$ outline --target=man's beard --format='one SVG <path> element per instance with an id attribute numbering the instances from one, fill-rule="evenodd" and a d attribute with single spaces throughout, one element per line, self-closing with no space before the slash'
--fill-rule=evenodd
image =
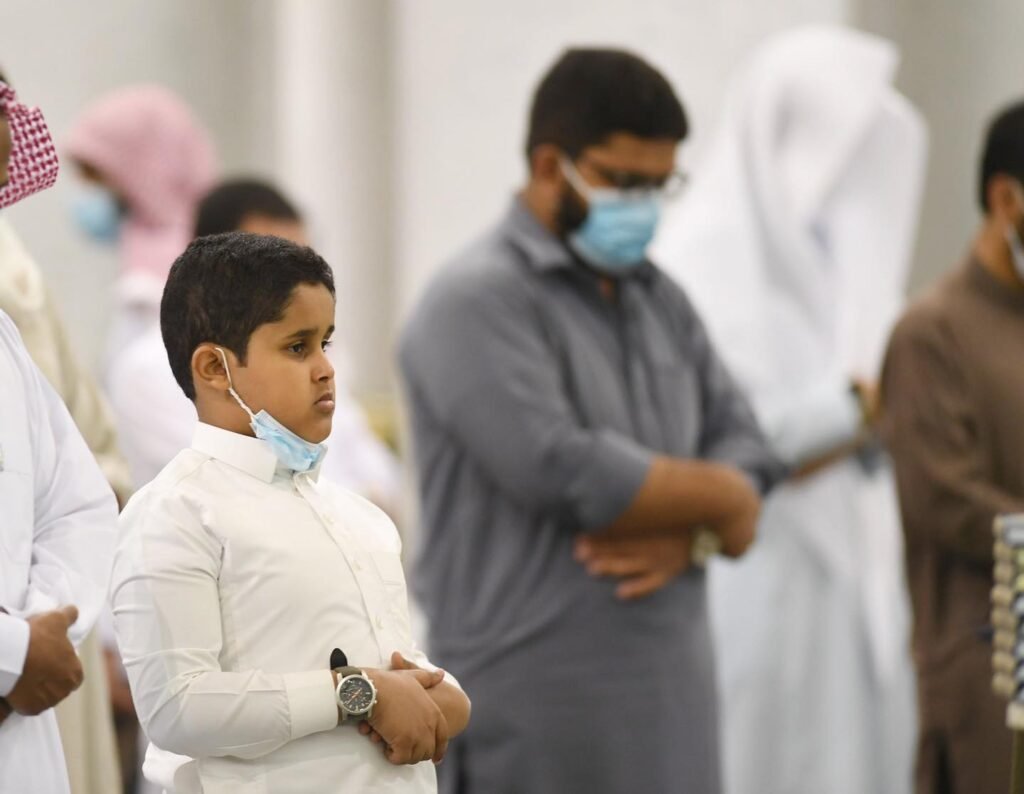
<path id="1" fill-rule="evenodd" d="M 570 186 L 566 184 L 566 188 L 561 198 L 555 217 L 556 232 L 560 238 L 564 238 L 577 229 L 585 222 L 588 212 L 587 206 Z"/>

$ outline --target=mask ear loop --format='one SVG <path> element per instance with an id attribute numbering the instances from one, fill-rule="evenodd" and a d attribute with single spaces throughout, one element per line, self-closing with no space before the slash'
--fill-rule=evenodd
<path id="1" fill-rule="evenodd" d="M 563 155 L 559 157 L 559 166 L 570 185 L 583 199 L 589 202 L 593 191 L 592 187 L 588 185 L 572 161 L 567 157 Z"/>
<path id="2" fill-rule="evenodd" d="M 255 416 L 249 407 L 242 401 L 240 397 L 234 389 L 231 375 L 224 350 L 220 347 L 215 347 L 221 357 L 225 369 L 229 384 L 229 392 L 238 404 L 248 415 L 252 421 L 255 421 Z"/>

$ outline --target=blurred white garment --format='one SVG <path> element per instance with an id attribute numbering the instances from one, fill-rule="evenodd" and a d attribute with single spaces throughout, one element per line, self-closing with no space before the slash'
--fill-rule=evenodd
<path id="1" fill-rule="evenodd" d="M 114 495 L 61 400 L 31 360 L 12 321 L 0 311 L 0 518 L 0 605 L 10 614 L 0 614 L 0 696 L 8 695 L 21 676 L 28 648 L 29 630 L 26 617 L 73 603 L 80 610 L 78 619 L 68 632 L 76 646 L 90 632 L 104 602 L 111 568 L 117 511 Z M 31 718 L 12 713 L 0 726 L 0 791 L 57 794 L 68 791 L 68 781 L 56 718 L 53 709 Z"/>
<path id="2" fill-rule="evenodd" d="M 758 48 L 730 90 L 722 126 L 684 201 L 667 211 L 653 256 L 687 288 L 727 364 L 747 392 L 769 436 L 792 464 L 802 462 L 854 436 L 859 426 L 848 389 L 853 378 L 876 382 L 885 343 L 902 303 L 922 186 L 927 134 L 918 113 L 891 85 L 899 56 L 887 41 L 842 28 L 810 27 L 781 34 Z M 756 544 L 742 560 L 714 564 L 709 586 L 720 673 L 726 791 L 849 794 L 904 794 L 910 790 L 915 726 L 913 677 L 908 648 L 909 610 L 902 567 L 902 541 L 892 476 L 886 463 L 872 467 L 849 457 L 805 479 L 780 486 L 766 501 Z"/>
<path id="3" fill-rule="evenodd" d="M 144 271 L 129 271 L 118 276 L 114 284 L 114 303 L 103 362 L 105 379 L 109 381 L 111 371 L 123 350 L 154 328 L 159 329 L 159 310 L 165 282 L 158 277 Z M 144 482 L 135 482 L 137 488 Z"/>
<path id="4" fill-rule="evenodd" d="M 116 421 L 119 440 L 137 487 L 146 484 L 178 453 L 189 446 L 197 421 L 195 408 L 174 379 L 158 324 L 152 324 L 113 359 L 108 376 L 110 398 Z M 348 391 L 340 374 L 344 370 L 334 361 L 337 370 L 335 408 L 331 434 L 326 441 L 330 454 L 325 457 L 323 476 L 331 482 L 354 491 L 391 509 L 400 499 L 400 470 L 392 454 L 373 433 L 361 408 Z M 332 362 L 337 354 L 331 349 Z"/>
<path id="5" fill-rule="evenodd" d="M 122 502 L 127 500 L 132 490 L 127 464 L 119 450 L 110 409 L 97 384 L 73 354 L 66 330 L 38 266 L 24 246 L 10 223 L 0 215 L 0 309 L 11 318 L 34 362 L 61 397 L 111 485 Z"/>

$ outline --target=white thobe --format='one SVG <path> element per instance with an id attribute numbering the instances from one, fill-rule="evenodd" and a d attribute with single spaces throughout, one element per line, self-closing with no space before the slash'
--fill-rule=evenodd
<path id="1" fill-rule="evenodd" d="M 72 642 L 80 642 L 92 627 L 103 603 L 110 571 L 117 514 L 115 497 L 63 404 L 31 360 L 11 319 L 0 311 L 0 547 L 0 604 L 9 614 L 0 614 L 0 696 L 7 696 L 22 674 L 29 638 L 28 616 L 67 605 L 76 605 L 80 617 L 68 632 Z M 69 791 L 66 770 L 55 714 L 50 710 L 36 716 L 11 715 L 0 727 L 0 792 L 7 794 L 57 794 Z"/>
<path id="2" fill-rule="evenodd" d="M 759 47 L 729 93 L 722 126 L 684 201 L 666 215 L 656 257 L 686 287 L 729 368 L 746 391 L 777 450 L 792 464 L 802 463 L 855 436 L 860 418 L 848 391 L 851 377 L 876 380 L 886 337 L 901 305 L 921 188 L 927 136 L 919 115 L 891 85 L 898 53 L 884 40 L 846 29 L 813 26 L 783 33 Z M 898 513 L 891 472 L 881 459 L 873 468 L 850 456 L 801 481 L 781 485 L 766 499 L 754 546 L 742 559 L 713 565 L 709 585 L 722 697 L 724 768 L 727 794 L 766 792 L 850 794 L 904 794 L 910 790 L 914 729 L 914 692 L 908 645 L 908 614 Z"/>

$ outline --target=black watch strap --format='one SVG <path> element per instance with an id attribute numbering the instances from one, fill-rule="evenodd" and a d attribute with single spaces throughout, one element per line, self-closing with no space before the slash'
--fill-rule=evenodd
<path id="1" fill-rule="evenodd" d="M 334 648 L 331 653 L 329 659 L 329 668 L 333 670 L 338 668 L 347 666 L 348 662 L 346 654 L 339 648 Z"/>

